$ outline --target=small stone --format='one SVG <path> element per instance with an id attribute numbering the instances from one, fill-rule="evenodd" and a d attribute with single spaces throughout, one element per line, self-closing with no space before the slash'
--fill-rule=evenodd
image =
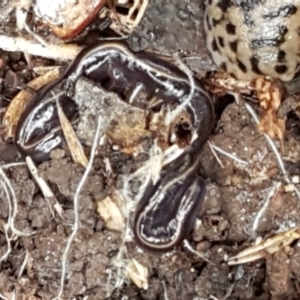
<path id="1" fill-rule="evenodd" d="M 297 175 L 296 175 L 292 177 L 292 181 L 295 185 L 296 184 L 300 183 L 300 177 Z"/>
<path id="2" fill-rule="evenodd" d="M 210 248 L 211 244 L 210 242 L 206 241 L 200 241 L 202 242 L 198 242 L 196 245 L 196 250 L 200 252 L 204 252 Z"/>
<path id="3" fill-rule="evenodd" d="M 61 149 L 53 149 L 55 150 L 51 151 L 50 155 L 51 159 L 56 160 L 57 160 L 61 159 L 65 157 L 65 150 Z"/>
<path id="4" fill-rule="evenodd" d="M 295 188 L 293 184 L 287 184 L 289 185 L 285 185 L 283 188 L 284 192 L 292 192 L 296 189 Z"/>

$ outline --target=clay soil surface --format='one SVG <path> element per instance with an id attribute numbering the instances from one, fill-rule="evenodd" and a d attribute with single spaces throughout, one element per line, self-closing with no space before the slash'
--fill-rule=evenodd
<path id="1" fill-rule="evenodd" d="M 177 300 L 224 299 L 300 299 L 300 244 L 297 239 L 283 249 L 251 263 L 229 266 L 226 259 L 248 247 L 260 237 L 265 238 L 295 227 L 300 221 L 299 206 L 300 200 L 279 167 L 278 161 L 265 136 L 257 130 L 257 124 L 246 108 L 244 100 L 231 102 L 223 112 L 216 128 L 203 151 L 201 172 L 207 180 L 207 191 L 204 203 L 193 231 L 188 240 L 192 248 L 204 254 L 207 262 L 183 245 L 166 254 L 150 254 L 141 250 L 132 238 L 125 241 L 125 248 L 123 236 L 118 230 L 110 230 L 97 212 L 97 202 L 105 198 L 121 176 L 127 175 L 146 159 L 143 155 L 133 158 L 129 155 L 120 152 L 113 142 L 99 150 L 90 173 L 79 197 L 79 227 L 68 254 L 62 299 L 142 299 L 146 300 L 165 299 Z M 62 263 L 61 258 L 68 239 L 73 229 L 74 218 L 73 201 L 76 190 L 85 170 L 72 161 L 67 148 L 55 150 L 51 155 L 51 159 L 38 165 L 39 174 L 49 185 L 63 211 L 61 218 L 55 211 L 55 202 L 47 203 L 40 189 L 25 164 L 2 169 L 8 178 L 15 193 L 16 204 L 12 196 L 8 199 L 4 186 L 0 185 L 0 299 L 53 299 L 58 295 L 61 284 Z M 200 74 L 214 68 L 204 48 L 201 20 L 202 11 L 198 1 L 156 1 L 152 0 L 140 25 L 128 39 L 133 50 L 150 49 L 166 54 L 174 53 L 179 49 L 189 52 L 194 58 L 187 63 Z M 1 107 L 3 111 L 17 92 L 35 76 L 22 53 L 9 53 L 0 50 L 0 91 Z M 300 147 L 296 116 L 290 123 L 282 145 L 276 140 L 275 145 L 281 156 L 288 176 L 298 187 L 300 172 Z M 132 258 L 147 269 L 146 283 L 147 289 L 140 288 L 129 279 L 127 268 Z M 2 140 L 0 150 L 2 165 L 17 161 L 25 161 L 15 153 L 14 145 Z M 11 208 L 16 210 L 13 222 L 16 232 L 6 231 Z M 113 173 L 111 177 L 106 176 L 105 158 L 110 160 Z M 210 146 L 216 146 L 232 156 L 212 151 Z M 39 59 L 40 64 L 52 65 L 56 62 Z M 258 115 L 257 106 L 250 103 Z M 287 113 L 283 116 L 287 119 L 292 115 Z M 84 149 L 89 153 L 89 146 Z"/>

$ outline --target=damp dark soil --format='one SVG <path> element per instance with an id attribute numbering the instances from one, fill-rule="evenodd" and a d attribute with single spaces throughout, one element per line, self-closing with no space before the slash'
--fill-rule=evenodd
<path id="1" fill-rule="evenodd" d="M 190 246 L 205 255 L 206 261 L 183 245 L 168 253 L 154 254 L 145 252 L 137 246 L 130 231 L 126 236 L 117 229 L 123 226 L 108 226 L 107 220 L 98 214 L 98 202 L 108 198 L 121 176 L 127 176 L 144 162 L 145 156 L 141 155 L 137 157 L 122 153 L 112 139 L 98 151 L 92 169 L 79 196 L 79 227 L 67 256 L 66 273 L 61 299 L 142 299 L 146 300 L 165 299 L 177 300 L 228 299 L 300 299 L 300 244 L 297 240 L 272 254 L 265 252 L 264 258 L 245 264 L 229 266 L 226 259 L 242 251 L 260 238 L 265 238 L 297 226 L 300 220 L 299 201 L 291 184 L 287 184 L 276 157 L 265 136 L 258 131 L 255 121 L 246 109 L 244 100 L 232 102 L 225 108 L 215 130 L 201 154 L 201 171 L 207 182 L 206 197 L 192 233 L 188 238 Z M 15 203 L 13 195 L 5 190 L 3 183 L 0 187 L 0 299 L 54 299 L 61 289 L 62 255 L 73 229 L 74 219 L 73 204 L 76 190 L 84 172 L 84 168 L 74 163 L 67 148 L 53 151 L 50 160 L 37 165 L 39 174 L 48 184 L 63 211 L 60 217 L 56 210 L 55 202 L 47 202 L 38 185 L 25 164 L 2 168 L 15 192 Z M 202 8 L 197 1 L 162 1 L 152 0 L 139 26 L 129 38 L 129 43 L 133 50 L 147 49 L 165 54 L 172 54 L 182 49 L 194 57 L 186 62 L 199 74 L 215 69 L 204 48 L 202 25 Z M 0 50 L 0 94 L 2 115 L 12 98 L 35 76 L 22 53 L 8 53 Z M 299 121 L 296 113 L 285 114 L 289 125 L 283 143 L 274 142 L 283 160 L 288 176 L 298 187 L 300 182 L 300 162 Z M 4 167 L 8 162 L 21 161 L 13 145 L 1 139 L 0 156 Z M 140 266 L 146 273 L 141 272 L 138 281 L 140 286 L 133 281 L 130 275 L 139 268 L 131 266 Z M 275 196 L 268 198 L 276 186 L 280 186 Z M 267 200 L 268 204 L 259 218 L 257 217 Z M 15 230 L 7 229 L 8 224 L 13 224 Z M 91 150 L 86 146 L 85 150 L 88 154 Z"/>

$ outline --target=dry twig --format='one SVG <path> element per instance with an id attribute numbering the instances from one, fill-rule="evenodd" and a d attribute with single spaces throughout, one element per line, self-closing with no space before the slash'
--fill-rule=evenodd
<path id="1" fill-rule="evenodd" d="M 62 208 L 57 199 L 54 195 L 48 184 L 46 182 L 38 173 L 38 171 L 31 157 L 27 156 L 26 158 L 26 162 L 29 170 L 31 174 L 40 188 L 42 192 L 50 210 L 53 217 L 55 219 L 55 215 L 53 211 L 51 206 L 51 202 L 54 202 L 54 208 L 60 217 L 62 218 L 63 211 Z"/>
<path id="2" fill-rule="evenodd" d="M 299 227 L 294 228 L 284 232 L 279 233 L 274 236 L 262 241 L 261 240 L 256 244 L 247 248 L 236 255 L 232 257 L 227 260 L 229 265 L 234 265 L 246 263 L 254 261 L 265 257 L 269 254 L 272 254 L 282 249 L 286 246 L 290 244 L 295 240 L 300 238 Z"/>
<path id="3" fill-rule="evenodd" d="M 74 59 L 77 55 L 82 48 L 78 46 L 73 44 L 65 44 L 59 45 L 49 44 L 46 46 L 42 45 L 28 37 L 28 39 L 19 37 L 13 37 L 1 34 L 0 35 L 0 48 L 5 51 L 14 52 L 22 52 L 27 53 L 31 55 L 38 56 L 59 61 L 69 61 Z"/>
<path id="4" fill-rule="evenodd" d="M 82 145 L 77 137 L 75 132 L 72 126 L 67 118 L 64 113 L 58 101 L 56 102 L 57 106 L 59 118 L 62 130 L 64 134 L 64 136 L 66 140 L 72 157 L 75 163 L 77 163 L 86 168 L 88 163 L 88 160 L 84 152 Z"/>

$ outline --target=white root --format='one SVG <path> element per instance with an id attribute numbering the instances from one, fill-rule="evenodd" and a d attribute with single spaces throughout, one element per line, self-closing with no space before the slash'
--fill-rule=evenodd
<path id="1" fill-rule="evenodd" d="M 212 148 L 212 143 L 208 141 L 208 146 L 209 146 L 211 151 L 213 155 L 216 159 L 221 168 L 224 168 L 224 166 L 221 160 L 215 150 L 213 146 Z"/>
<path id="2" fill-rule="evenodd" d="M 33 234 L 34 234 L 34 232 L 30 233 L 26 233 L 19 230 L 15 228 L 14 222 L 17 214 L 18 209 L 17 206 L 18 206 L 17 199 L 15 192 L 10 181 L 6 175 L 2 168 L 0 168 L 0 175 L 5 183 L 10 192 L 13 201 L 13 205 L 11 205 L 10 197 L 8 198 L 9 200 L 9 204 L 12 208 L 12 211 L 11 218 L 9 218 L 9 220 L 8 224 L 7 224 L 12 231 L 16 236 L 29 236 Z"/>
<path id="3" fill-rule="evenodd" d="M 18 279 L 21 278 L 22 275 L 25 269 L 27 264 L 30 257 L 30 253 L 27 251 L 26 250 L 24 260 L 22 264 L 18 273 L 18 277 L 17 277 Z"/>
<path id="4" fill-rule="evenodd" d="M 164 298 L 165 300 L 169 300 L 169 299 L 166 286 L 165 281 L 162 281 L 162 283 L 164 291 Z"/>
<path id="5" fill-rule="evenodd" d="M 12 210 L 11 205 L 11 201 L 9 193 L 5 183 L 1 180 L 0 182 L 5 193 L 8 201 L 9 207 L 8 218 L 8 222 L 5 224 L 3 224 L 5 236 L 7 244 L 7 249 L 0 259 L 0 265 L 2 261 L 6 260 L 6 259 L 11 252 L 11 240 L 8 235 L 9 225 L 11 222 L 11 212 Z"/>
<path id="6" fill-rule="evenodd" d="M 216 264 L 205 257 L 204 253 L 199 252 L 192 248 L 192 247 L 188 241 L 188 240 L 185 239 L 183 242 L 183 244 L 187 249 L 188 250 L 192 253 L 196 255 L 205 261 L 211 264 L 215 265 Z"/>
<path id="7" fill-rule="evenodd" d="M 208 142 L 209 146 L 214 154 L 213 150 L 215 150 L 224 155 L 241 164 L 247 165 L 248 163 L 248 162 L 237 157 L 236 156 L 225 151 L 219 147 L 215 145 L 210 142 Z M 222 164 L 221 165 L 222 167 Z"/>
<path id="8" fill-rule="evenodd" d="M 187 75 L 190 85 L 190 92 L 188 96 L 186 98 L 184 102 L 183 102 L 179 105 L 173 110 L 169 112 L 166 116 L 165 123 L 167 126 L 171 124 L 173 122 L 177 115 L 181 113 L 185 108 L 192 101 L 195 91 L 195 82 L 194 77 L 192 72 L 182 61 L 179 57 L 180 56 L 174 56 L 177 66 Z"/>
<path id="9" fill-rule="evenodd" d="M 276 183 L 274 187 L 270 190 L 264 203 L 260 210 L 258 212 L 253 222 L 252 229 L 252 234 L 255 235 L 257 229 L 259 224 L 260 220 L 266 211 L 268 207 L 270 202 L 272 199 L 276 194 L 280 188 L 282 184 L 280 183 Z"/>
<path id="10" fill-rule="evenodd" d="M 99 143 L 100 132 L 102 124 L 101 117 L 98 117 L 96 131 L 93 143 L 89 160 L 88 164 L 82 177 L 78 185 L 74 196 L 73 203 L 74 215 L 74 219 L 73 230 L 67 241 L 67 243 L 62 256 L 61 263 L 62 264 L 61 271 L 61 277 L 60 288 L 58 294 L 54 299 L 62 299 L 67 269 L 67 263 L 68 259 L 67 257 L 72 243 L 77 233 L 79 226 L 79 197 L 82 189 L 93 166 L 94 159 L 96 154 L 97 147 Z"/>
<path id="11" fill-rule="evenodd" d="M 0 183 L 3 189 L 7 199 L 8 203 L 8 218 L 7 223 L 3 223 L 4 232 L 7 244 L 7 249 L 0 259 L 0 263 L 5 260 L 11 252 L 11 241 L 14 237 L 14 235 L 17 236 L 28 236 L 32 234 L 33 233 L 24 233 L 16 229 L 14 225 L 14 219 L 16 215 L 17 211 L 17 201 L 15 193 L 13 188 L 8 178 L 4 172 L 3 173 L 3 169 L 4 169 L 17 166 L 24 165 L 24 163 L 10 163 L 12 164 L 7 164 L 0 167 L 0 176 L 2 176 L 2 180 L 0 180 Z M 9 231 L 10 229 L 13 233 L 11 237 L 9 235 Z M 13 198 L 14 206 L 12 205 L 11 194 Z"/>

